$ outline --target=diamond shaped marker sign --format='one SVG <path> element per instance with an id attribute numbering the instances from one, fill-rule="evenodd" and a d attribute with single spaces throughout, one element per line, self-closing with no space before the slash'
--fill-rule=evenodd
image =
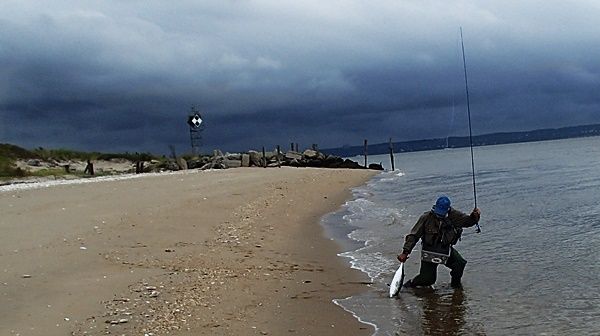
<path id="1" fill-rule="evenodd" d="M 196 128 L 200 127 L 200 126 L 203 121 L 200 115 L 199 114 L 195 114 L 188 117 L 188 124 L 192 127 Z"/>

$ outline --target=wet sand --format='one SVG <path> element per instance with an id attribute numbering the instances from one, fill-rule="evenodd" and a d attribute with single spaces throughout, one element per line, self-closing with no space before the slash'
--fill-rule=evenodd
<path id="1" fill-rule="evenodd" d="M 324 214 L 335 210 L 350 196 L 349 189 L 363 183 L 375 173 L 369 171 L 283 168 L 279 169 L 244 168 L 223 171 L 191 172 L 126 180 L 50 187 L 41 189 L 0 192 L 0 298 L 0 335 L 106 335 L 165 335 L 369 335 L 374 331 L 331 302 L 332 298 L 343 298 L 364 290 L 366 278 L 362 273 L 350 269 L 345 261 L 336 256 L 339 246 L 324 237 L 319 221 Z"/>

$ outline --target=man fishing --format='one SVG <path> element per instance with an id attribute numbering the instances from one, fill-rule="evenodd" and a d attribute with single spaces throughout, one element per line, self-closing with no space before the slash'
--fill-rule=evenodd
<path id="1" fill-rule="evenodd" d="M 476 206 L 469 216 L 452 208 L 450 199 L 445 196 L 440 196 L 430 211 L 423 214 L 406 237 L 402 253 L 397 257 L 400 262 L 404 263 L 418 241 L 422 239 L 422 255 L 419 275 L 403 284 L 405 287 L 428 286 L 435 284 L 437 273 L 437 265 L 442 264 L 451 269 L 451 286 L 458 289 L 462 287 L 461 279 L 467 262 L 452 246 L 458 242 L 461 236 L 463 228 L 477 225 L 480 218 L 480 211 Z"/>

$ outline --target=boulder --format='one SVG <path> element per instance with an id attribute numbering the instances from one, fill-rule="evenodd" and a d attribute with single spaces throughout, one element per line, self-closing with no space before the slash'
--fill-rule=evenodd
<path id="1" fill-rule="evenodd" d="M 202 166 L 207 163 L 201 159 L 197 158 L 195 158 L 187 161 L 188 170 L 189 169 L 194 169 L 202 167 Z"/>
<path id="2" fill-rule="evenodd" d="M 250 157 L 250 164 L 256 166 L 262 166 L 262 153 L 261 153 L 254 151 L 249 151 L 248 153 Z"/>
<path id="3" fill-rule="evenodd" d="M 224 165 L 228 168 L 238 168 L 242 166 L 242 162 L 241 160 L 225 159 L 223 161 L 223 165 Z"/>
<path id="4" fill-rule="evenodd" d="M 331 168 L 339 168 L 340 166 L 344 161 L 341 157 L 333 156 L 327 156 L 324 161 L 324 167 Z"/>
<path id="5" fill-rule="evenodd" d="M 303 152 L 303 156 L 306 158 L 313 159 L 317 158 L 319 153 L 316 151 L 311 149 L 307 149 Z"/>
<path id="6" fill-rule="evenodd" d="M 41 161 L 37 159 L 32 159 L 27 161 L 27 165 L 31 166 L 35 166 L 37 167 L 41 166 Z"/>
<path id="7" fill-rule="evenodd" d="M 287 165 L 294 167 L 301 167 L 302 165 L 299 160 L 293 159 L 291 160 L 286 162 L 286 166 Z"/>
<path id="8" fill-rule="evenodd" d="M 170 161 L 168 162 L 167 162 L 164 168 L 167 170 L 176 171 L 180 170 L 179 169 L 179 165 L 176 162 Z"/>
<path id="9" fill-rule="evenodd" d="M 340 164 L 339 168 L 358 169 L 365 168 L 358 164 L 358 163 L 348 159 L 346 159 Z"/>
<path id="10" fill-rule="evenodd" d="M 227 169 L 227 168 L 223 163 L 217 162 L 209 162 L 200 168 L 200 170 L 215 169 Z"/>
<path id="11" fill-rule="evenodd" d="M 242 154 L 241 157 L 241 166 L 244 167 L 249 167 L 250 165 L 250 155 L 248 154 Z"/>
<path id="12" fill-rule="evenodd" d="M 236 153 L 226 153 L 225 156 L 226 159 L 235 160 L 241 160 L 242 158 L 242 154 Z"/>
<path id="13" fill-rule="evenodd" d="M 187 162 L 186 160 L 182 158 L 178 158 L 177 160 L 177 164 L 180 170 L 187 170 L 188 168 Z"/>
<path id="14" fill-rule="evenodd" d="M 368 168 L 374 170 L 384 170 L 384 169 L 381 164 L 374 163 L 370 163 L 372 164 L 369 164 Z"/>
<path id="15" fill-rule="evenodd" d="M 318 168 L 323 167 L 323 161 L 318 159 L 310 159 L 309 161 L 308 159 L 307 166 L 310 167 L 314 167 Z"/>
<path id="16" fill-rule="evenodd" d="M 285 153 L 285 157 L 286 159 L 295 160 L 301 160 L 302 158 L 302 154 L 297 152 L 291 151 L 289 151 Z"/>

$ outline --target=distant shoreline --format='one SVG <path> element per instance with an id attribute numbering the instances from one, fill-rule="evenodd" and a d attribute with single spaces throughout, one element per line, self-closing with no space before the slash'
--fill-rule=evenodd
<path id="1" fill-rule="evenodd" d="M 484 146 L 504 144 L 533 142 L 597 136 L 600 136 L 600 124 L 547 129 L 541 129 L 529 131 L 515 132 L 503 132 L 486 134 L 473 136 L 473 146 Z M 434 150 L 449 148 L 460 148 L 469 147 L 470 144 L 468 136 L 441 138 L 396 142 L 392 143 L 394 153 Z M 364 154 L 364 146 L 345 146 L 336 148 L 322 149 L 324 153 L 346 157 L 352 157 Z M 389 143 L 368 144 L 368 155 L 389 154 Z"/>

